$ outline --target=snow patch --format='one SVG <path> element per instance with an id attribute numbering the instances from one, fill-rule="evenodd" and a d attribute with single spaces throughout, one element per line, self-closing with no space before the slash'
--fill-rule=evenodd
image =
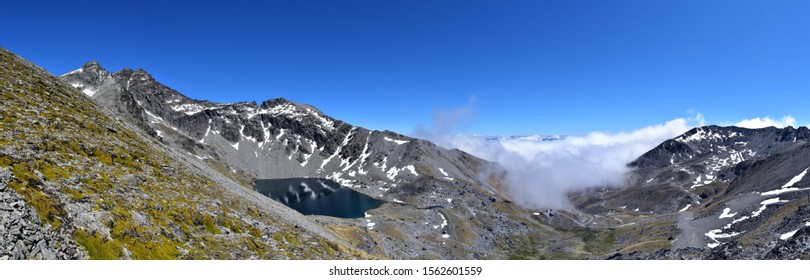
<path id="1" fill-rule="evenodd" d="M 760 215 L 763 211 L 767 209 L 767 205 L 778 203 L 784 203 L 789 201 L 787 200 L 780 200 L 779 196 L 774 198 L 768 199 L 760 203 L 762 206 L 758 209 L 753 212 L 752 213 L 752 217 L 756 217 Z"/>
<path id="2" fill-rule="evenodd" d="M 322 171 L 325 166 L 325 165 L 331 161 L 334 157 L 338 155 L 344 146 L 347 145 L 350 140 L 351 136 L 353 135 L 356 130 L 356 127 L 352 127 L 351 130 L 347 134 L 341 144 L 335 151 L 332 155 L 323 161 L 320 167 Z"/>
<path id="3" fill-rule="evenodd" d="M 367 138 L 365 145 L 360 157 L 360 163 L 358 166 L 358 172 L 362 175 L 367 175 L 368 173 L 367 171 L 363 170 L 363 167 L 367 159 L 371 154 L 371 153 L 372 152 L 368 151 L 369 142 L 368 138 L 370 138 L 370 137 L 373 132 L 372 130 Z"/>
<path id="4" fill-rule="evenodd" d="M 389 171 L 386 172 L 387 177 L 391 180 L 394 180 L 395 178 L 401 170 L 402 169 L 397 169 L 396 167 L 392 167 Z"/>
<path id="5" fill-rule="evenodd" d="M 211 120 L 209 118 L 209 125 L 204 136 L 198 141 L 198 143 L 203 144 L 204 144 L 205 139 L 209 134 L 211 130 L 211 126 L 210 124 Z"/>
<path id="6" fill-rule="evenodd" d="M 737 213 L 738 212 L 732 213 L 730 213 L 731 209 L 730 208 L 726 208 L 722 211 L 724 212 L 719 216 L 719 219 L 730 218 L 734 217 Z"/>
<path id="7" fill-rule="evenodd" d="M 715 242 L 707 244 L 707 247 L 712 248 L 714 248 L 722 244 L 718 239 L 723 238 L 728 238 L 736 236 L 740 234 L 739 232 L 726 233 L 722 233 L 722 230 L 718 229 L 716 229 L 708 232 L 704 235 L 709 238 Z"/>
<path id="8" fill-rule="evenodd" d="M 788 202 L 788 200 L 780 200 L 779 196 L 774 198 L 768 199 L 761 202 L 760 204 L 764 205 L 768 205 L 777 203 L 781 203 Z"/>
<path id="9" fill-rule="evenodd" d="M 405 144 L 410 142 L 411 141 L 399 140 L 392 139 L 388 137 L 384 137 L 384 140 L 389 142 L 393 142 L 399 145 Z"/>
<path id="10" fill-rule="evenodd" d="M 793 192 L 799 191 L 803 191 L 810 190 L 810 188 L 785 188 L 783 189 L 779 189 L 761 193 L 761 196 L 780 195 L 778 194 Z"/>
<path id="11" fill-rule="evenodd" d="M 417 172 L 416 173 L 415 168 L 413 165 L 409 165 L 402 168 L 391 167 L 386 173 L 387 177 L 391 180 L 395 180 L 395 179 L 399 174 L 402 170 L 407 170 L 416 176 L 419 176 Z"/>
<path id="12" fill-rule="evenodd" d="M 83 72 L 83 68 L 80 68 L 69 72 L 62 75 L 60 76 L 66 76 L 72 74 L 78 73 L 82 73 Z"/>
<path id="13" fill-rule="evenodd" d="M 792 231 L 781 235 L 780 238 L 782 240 L 786 240 L 790 238 L 795 235 L 798 231 L 798 229 L 793 231 Z"/>
<path id="14" fill-rule="evenodd" d="M 150 123 L 157 123 L 164 122 L 164 120 L 160 117 L 154 114 L 147 110 L 144 110 L 144 111 L 152 120 L 151 119 Z"/>
<path id="15" fill-rule="evenodd" d="M 410 166 L 406 166 L 405 168 L 410 171 L 413 175 L 418 176 L 419 176 L 417 172 L 416 173 L 414 166 L 412 165 L 408 165 Z"/>
<path id="16" fill-rule="evenodd" d="M 97 89 L 85 88 L 81 91 L 85 94 L 91 97 L 95 95 L 96 94 L 98 90 Z"/>
<path id="17" fill-rule="evenodd" d="M 308 154 L 304 153 L 303 155 L 304 159 L 304 161 L 300 163 L 302 167 L 306 166 L 308 163 L 309 159 L 312 155 L 313 154 Z"/>
<path id="18" fill-rule="evenodd" d="M 334 121 L 323 116 L 318 112 L 310 108 L 306 108 L 302 110 L 294 104 L 284 103 L 286 104 L 280 104 L 267 110 L 262 110 L 254 113 L 250 116 L 252 117 L 258 114 L 270 114 L 276 117 L 283 115 L 287 118 L 299 121 L 303 121 L 303 118 L 308 116 L 313 118 L 319 122 L 319 126 L 321 129 L 334 130 Z"/>
<path id="19" fill-rule="evenodd" d="M 807 168 L 801 173 L 794 177 L 779 189 L 762 193 L 761 195 L 763 196 L 776 195 L 787 192 L 801 191 L 808 190 L 808 188 L 793 188 L 792 186 L 802 180 L 807 173 L 810 168 Z"/>
<path id="20" fill-rule="evenodd" d="M 787 188 L 792 186 L 802 180 L 803 178 L 807 173 L 809 168 L 807 169 L 806 169 L 802 172 L 793 178 L 787 183 L 780 188 Z"/>
<path id="21" fill-rule="evenodd" d="M 181 112 L 187 115 L 193 115 L 201 112 L 206 109 L 205 108 L 198 104 L 188 103 L 187 104 L 173 105 L 171 107 L 174 111 Z"/>
<path id="22" fill-rule="evenodd" d="M 679 210 L 679 212 L 684 212 L 688 210 L 688 209 L 693 205 L 689 204 L 688 205 L 683 208 L 684 209 Z"/>
<path id="23" fill-rule="evenodd" d="M 439 226 L 441 229 L 445 228 L 448 224 L 447 220 L 443 214 L 439 213 L 438 213 L 441 218 L 442 218 L 442 222 Z"/>

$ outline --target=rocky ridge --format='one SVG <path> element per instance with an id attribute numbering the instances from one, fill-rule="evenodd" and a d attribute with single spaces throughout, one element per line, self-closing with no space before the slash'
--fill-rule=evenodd
<path id="1" fill-rule="evenodd" d="M 144 70 L 123 69 L 112 74 L 95 62 L 88 62 L 83 67 L 60 76 L 62 80 L 83 92 L 100 104 L 134 123 L 171 146 L 205 160 L 217 160 L 237 172 L 242 172 L 253 178 L 324 177 L 339 181 L 345 185 L 369 188 L 366 192 L 376 196 L 399 184 L 412 182 L 421 175 L 447 180 L 461 180 L 485 187 L 487 183 L 479 178 L 480 171 L 491 164 L 457 150 L 445 150 L 429 142 L 386 131 L 372 131 L 331 118 L 312 106 L 296 103 L 282 98 L 270 99 L 258 104 L 254 102 L 219 103 L 192 99 L 160 83 Z"/>

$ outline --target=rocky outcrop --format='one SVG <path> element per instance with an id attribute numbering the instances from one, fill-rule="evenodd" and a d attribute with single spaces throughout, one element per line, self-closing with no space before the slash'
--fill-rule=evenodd
<path id="1" fill-rule="evenodd" d="M 7 168 L 0 168 L 0 260 L 42 259 L 46 260 L 69 259 L 77 259 L 86 258 L 86 253 L 77 246 L 70 235 L 52 228 L 47 224 L 41 222 L 35 209 L 30 206 L 21 195 L 7 186 L 13 175 Z"/>

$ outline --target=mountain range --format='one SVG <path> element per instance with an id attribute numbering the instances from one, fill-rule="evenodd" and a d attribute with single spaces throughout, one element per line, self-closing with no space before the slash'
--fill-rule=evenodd
<path id="1" fill-rule="evenodd" d="M 572 209 L 528 209 L 513 202 L 503 177 L 508 173 L 496 164 L 455 149 L 445 149 L 430 142 L 387 131 L 370 130 L 336 120 L 312 106 L 278 98 L 257 102 L 222 103 L 193 99 L 162 84 L 143 69 L 110 72 L 95 61 L 57 77 L 6 50 L 0 48 L 2 103 L 0 113 L 0 259 L 388 259 L 716 259 L 808 258 L 810 215 L 806 174 L 810 165 L 810 130 L 804 127 L 749 129 L 713 126 L 698 127 L 663 143 L 628 164 L 632 169 L 623 186 L 600 186 L 569 194 Z M 252 190 L 254 180 L 298 177 L 325 178 L 386 203 L 355 219 L 301 214 Z M 487 140 L 556 141 L 565 136 L 496 137 Z"/>

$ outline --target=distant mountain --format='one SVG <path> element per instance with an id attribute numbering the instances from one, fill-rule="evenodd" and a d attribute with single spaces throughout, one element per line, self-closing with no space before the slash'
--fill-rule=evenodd
<path id="1" fill-rule="evenodd" d="M 631 258 L 776 258 L 807 258 L 810 251 L 806 227 L 810 224 L 810 180 L 806 177 L 810 164 L 810 129 L 803 127 L 749 129 L 734 127 L 704 126 L 693 129 L 676 138 L 666 141 L 629 164 L 634 170 L 628 178 L 628 187 L 616 190 L 602 189 L 595 192 L 575 195 L 579 208 L 590 213 L 617 215 L 629 212 L 657 222 L 672 221 L 670 251 L 649 254 L 630 254 Z"/>

